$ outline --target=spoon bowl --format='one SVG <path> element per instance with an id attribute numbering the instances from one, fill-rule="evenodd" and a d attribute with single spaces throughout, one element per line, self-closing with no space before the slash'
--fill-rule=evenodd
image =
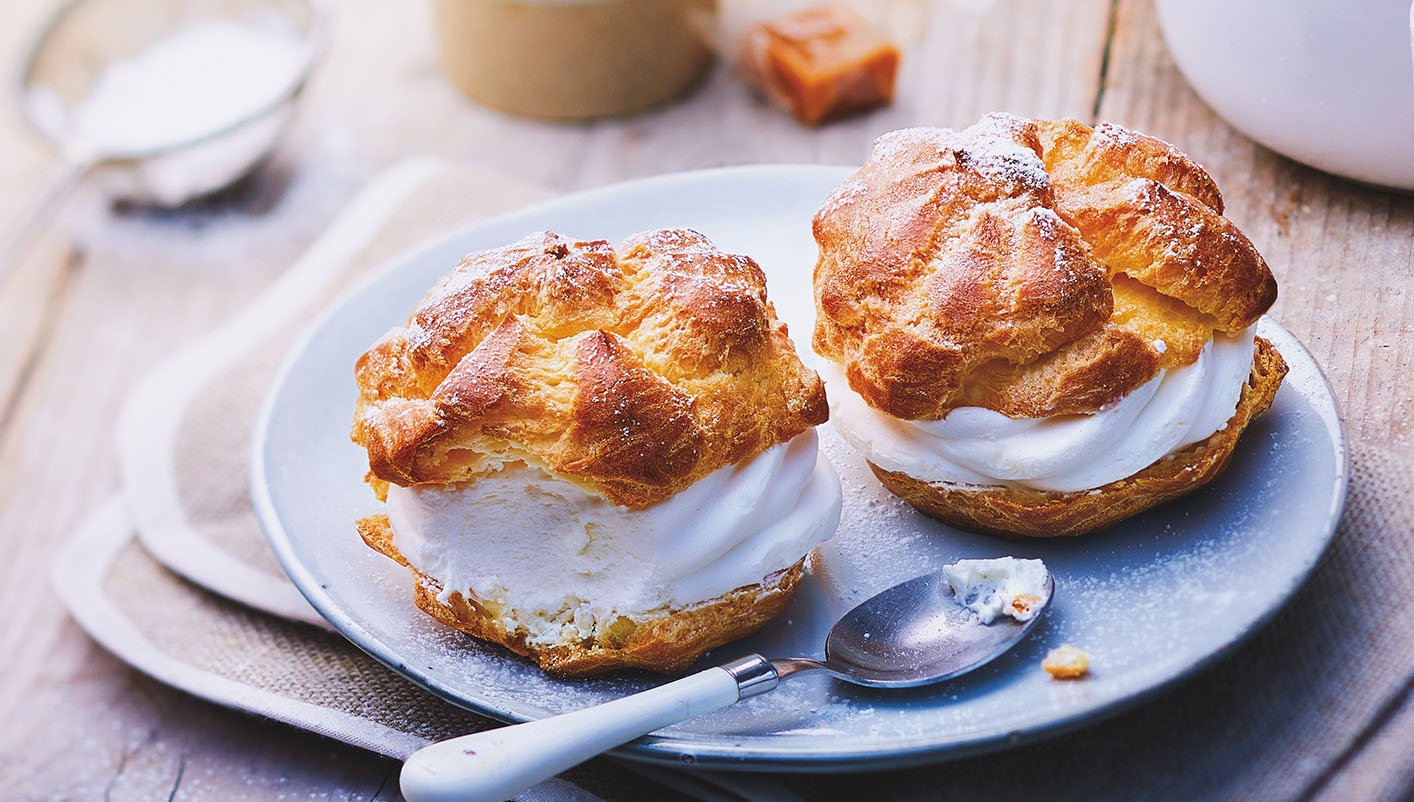
<path id="1" fill-rule="evenodd" d="M 883 591 L 849 611 L 833 627 L 826 638 L 824 667 L 840 679 L 864 686 L 892 688 L 914 687 L 942 681 L 979 668 L 1011 648 L 1040 620 L 1040 610 L 1025 622 L 1004 615 L 983 626 L 975 613 L 955 600 L 952 588 L 938 573 L 920 576 Z M 1047 572 L 1041 609 L 1048 605 L 1054 593 L 1053 577 Z"/>
<path id="2" fill-rule="evenodd" d="M 986 664 L 1018 643 L 1038 622 L 1054 596 L 1054 578 L 1047 569 L 1042 586 L 1043 596 L 1025 622 L 1001 615 L 988 625 L 956 599 L 952 589 L 940 573 L 924 575 L 894 586 L 866 600 L 839 619 L 826 637 L 824 660 L 803 657 L 773 660 L 753 654 L 646 691 L 580 711 L 437 742 L 415 753 L 405 762 L 400 779 L 402 793 L 409 802 L 495 802 L 512 796 L 546 778 L 643 734 L 775 689 L 781 680 L 808 671 L 824 671 L 842 680 L 867 687 L 902 688 L 926 685 L 952 678 Z"/>

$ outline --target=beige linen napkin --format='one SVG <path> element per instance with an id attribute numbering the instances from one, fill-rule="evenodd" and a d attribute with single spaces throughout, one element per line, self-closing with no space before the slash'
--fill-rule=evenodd
<path id="1" fill-rule="evenodd" d="M 485 729 L 496 723 L 439 700 L 397 676 L 332 632 L 263 613 L 209 592 L 164 568 L 137 543 L 121 498 L 115 497 L 90 515 L 60 553 L 53 568 L 53 586 L 74 619 L 102 645 L 124 661 L 163 682 L 216 703 L 255 713 L 401 760 L 433 740 Z M 626 802 L 666 798 L 664 789 L 606 760 L 595 760 L 517 796 L 517 802 Z"/>
<path id="2" fill-rule="evenodd" d="M 834 777 L 738 775 L 708 784 L 744 798 L 937 798 L 1036 799 L 1391 800 L 1408 798 L 1414 778 L 1409 736 L 1414 725 L 1414 556 L 1414 487 L 1408 458 L 1369 443 L 1354 443 L 1349 503 L 1337 538 L 1311 582 L 1276 620 L 1238 650 L 1194 678 L 1127 713 L 1036 745 L 907 771 Z M 248 440 L 261 396 L 294 337 L 329 299 L 394 254 L 492 211 L 537 197 L 536 191 L 458 168 L 417 162 L 379 177 L 305 259 L 229 327 L 159 370 L 135 392 L 120 431 L 124 493 L 147 551 L 194 582 L 286 618 L 318 620 L 281 575 L 254 517 L 245 483 Z M 105 595 L 153 648 L 171 660 L 264 694 L 262 705 L 243 703 L 238 695 L 206 696 L 270 715 L 284 703 L 311 704 L 339 715 L 317 723 L 285 715 L 283 719 L 389 755 L 402 755 L 416 742 L 484 727 L 487 722 L 417 690 L 333 634 L 243 608 L 177 579 L 133 545 L 124 544 L 102 581 Z M 661 798 L 661 792 L 624 790 L 633 782 L 619 769 L 617 798 Z"/>

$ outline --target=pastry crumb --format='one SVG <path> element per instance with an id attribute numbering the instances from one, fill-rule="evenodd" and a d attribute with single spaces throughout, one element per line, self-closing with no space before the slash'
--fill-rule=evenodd
<path id="1" fill-rule="evenodd" d="M 1033 609 L 1043 601 L 1040 596 L 1032 594 L 1021 594 L 1012 598 L 1009 604 L 1005 606 L 1004 611 L 1012 615 L 1019 620 L 1027 620 L 1034 615 Z"/>
<path id="2" fill-rule="evenodd" d="M 1089 664 L 1089 656 L 1085 652 L 1070 644 L 1063 644 L 1048 653 L 1042 663 L 1042 668 L 1054 678 L 1059 679 L 1077 679 L 1087 675 Z"/>

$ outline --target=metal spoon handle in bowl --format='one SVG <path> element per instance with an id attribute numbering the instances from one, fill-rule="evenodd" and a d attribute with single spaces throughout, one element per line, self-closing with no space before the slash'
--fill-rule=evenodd
<path id="1" fill-rule="evenodd" d="M 754 654 L 649 690 L 571 713 L 440 741 L 417 752 L 403 766 L 400 780 L 402 793 L 409 802 L 500 802 L 541 781 L 608 750 L 650 732 L 773 689 L 781 679 L 771 661 Z"/>

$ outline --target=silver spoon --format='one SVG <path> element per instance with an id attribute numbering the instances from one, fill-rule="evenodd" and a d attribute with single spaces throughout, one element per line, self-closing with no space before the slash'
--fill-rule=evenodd
<path id="1" fill-rule="evenodd" d="M 988 626 L 955 599 L 950 585 L 937 573 L 921 576 L 892 587 L 858 605 L 837 622 L 826 637 L 824 661 L 805 658 L 772 660 L 753 654 L 635 695 L 575 712 L 442 741 L 419 750 L 406 761 L 401 773 L 401 790 L 408 802 L 500 802 L 540 781 L 636 737 L 774 689 L 781 680 L 806 671 L 821 670 L 848 682 L 869 687 L 900 688 L 931 684 L 971 671 L 999 656 L 1021 640 L 1037 622 L 1054 595 L 1054 579 L 1047 570 L 1043 598 L 1026 623 L 1002 616 Z"/>

